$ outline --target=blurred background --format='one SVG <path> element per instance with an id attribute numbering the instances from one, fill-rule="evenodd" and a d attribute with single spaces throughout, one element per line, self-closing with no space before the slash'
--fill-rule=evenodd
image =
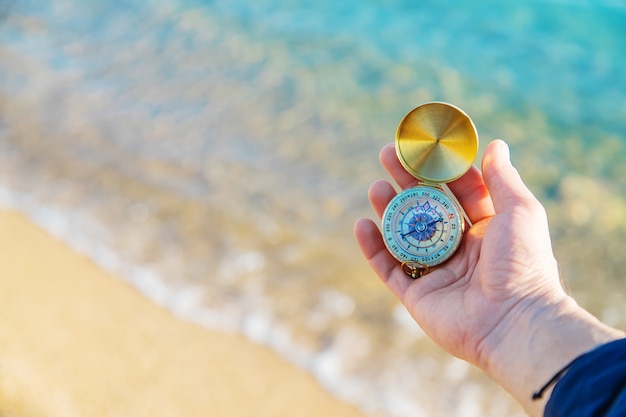
<path id="1" fill-rule="evenodd" d="M 352 224 L 357 217 L 374 215 L 365 197 L 370 182 L 385 175 L 377 161 L 378 149 L 393 140 L 397 124 L 411 108 L 431 100 L 448 101 L 463 108 L 475 121 L 483 148 L 490 140 L 501 137 L 511 144 L 513 163 L 548 210 L 555 250 L 565 282 L 579 302 L 609 324 L 626 328 L 626 256 L 626 48 L 626 5 L 614 0 L 427 1 L 245 0 L 130 0 L 115 2 L 88 0 L 0 0 L 0 204 L 18 210 L 180 316 L 206 326 L 239 332 L 273 349 L 313 375 L 331 391 L 373 413 L 394 416 L 515 416 L 523 414 L 510 398 L 481 373 L 442 352 L 428 340 L 367 267 L 352 237 Z"/>

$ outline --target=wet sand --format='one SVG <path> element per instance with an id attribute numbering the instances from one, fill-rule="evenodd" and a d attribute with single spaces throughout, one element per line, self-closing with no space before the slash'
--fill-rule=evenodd
<path id="1" fill-rule="evenodd" d="M 15 212 L 0 210 L 0 397 L 0 416 L 34 416 L 210 416 L 364 416 L 362 412 L 336 399 L 321 388 L 311 376 L 293 366 L 266 348 L 253 344 L 239 335 L 211 331 L 181 320 L 147 300 L 129 285 L 107 273 Z"/>

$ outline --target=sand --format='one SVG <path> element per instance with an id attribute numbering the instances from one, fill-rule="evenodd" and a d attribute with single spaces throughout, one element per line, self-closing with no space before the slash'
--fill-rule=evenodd
<path id="1" fill-rule="evenodd" d="M 125 282 L 107 273 L 15 212 L 0 209 L 0 417 L 41 416 L 125 416 L 230 416 L 364 416 L 356 408 L 338 400 L 321 388 L 313 378 L 265 348 L 254 344 L 239 335 L 208 330 L 180 319 L 149 301 Z"/>

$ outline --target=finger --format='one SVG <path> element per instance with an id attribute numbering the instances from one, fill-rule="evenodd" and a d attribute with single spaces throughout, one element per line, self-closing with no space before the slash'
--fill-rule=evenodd
<path id="1" fill-rule="evenodd" d="M 472 166 L 469 171 L 460 178 L 450 183 L 449 186 L 465 210 L 472 222 L 477 222 L 494 214 L 494 209 L 481 173 L 475 166 Z M 402 189 L 408 188 L 418 185 L 418 180 L 406 171 L 399 161 L 393 144 L 388 144 L 382 148 L 379 156 L 381 163 Z"/>
<path id="2" fill-rule="evenodd" d="M 504 212 L 515 207 L 523 206 L 530 209 L 538 209 L 541 205 L 523 182 L 518 172 L 513 166 L 510 161 L 510 152 L 507 144 L 501 140 L 495 140 L 488 145 L 485 151 L 483 159 L 483 173 L 486 184 L 492 199 L 495 210 L 498 213 Z"/>
<path id="3" fill-rule="evenodd" d="M 362 218 L 357 220 L 354 226 L 354 232 L 356 239 L 361 251 L 371 267 L 387 287 L 401 300 L 403 300 L 407 290 L 413 281 L 405 275 L 401 268 L 400 264 L 388 251 L 384 244 L 382 236 L 377 226 L 370 219 Z"/>
<path id="4" fill-rule="evenodd" d="M 454 194 L 469 217 L 474 224 L 483 219 L 494 215 L 495 213 L 489 192 L 484 182 L 482 174 L 478 168 L 472 165 L 468 172 L 458 179 L 448 184 L 449 188 Z"/>
<path id="5" fill-rule="evenodd" d="M 388 144 L 381 149 L 379 156 L 380 161 L 382 165 L 389 173 L 399 186 L 404 189 L 418 185 L 418 180 L 406 171 L 399 161 L 396 153 L 394 144 Z"/>
<path id="6" fill-rule="evenodd" d="M 385 209 L 391 200 L 396 194 L 396 192 L 392 185 L 387 181 L 383 180 L 378 180 L 373 183 L 370 187 L 368 192 L 368 196 L 371 204 L 379 218 L 382 218 Z"/>

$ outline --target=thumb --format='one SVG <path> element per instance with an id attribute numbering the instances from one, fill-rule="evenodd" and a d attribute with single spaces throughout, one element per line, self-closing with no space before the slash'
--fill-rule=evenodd
<path id="1" fill-rule="evenodd" d="M 532 193 L 523 182 L 518 172 L 513 166 L 510 161 L 510 154 L 508 145 L 503 141 L 498 139 L 490 143 L 485 150 L 482 163 L 482 168 L 484 180 L 493 202 L 494 208 L 496 213 L 500 213 L 521 206 L 530 209 L 536 208 L 539 203 Z"/>

